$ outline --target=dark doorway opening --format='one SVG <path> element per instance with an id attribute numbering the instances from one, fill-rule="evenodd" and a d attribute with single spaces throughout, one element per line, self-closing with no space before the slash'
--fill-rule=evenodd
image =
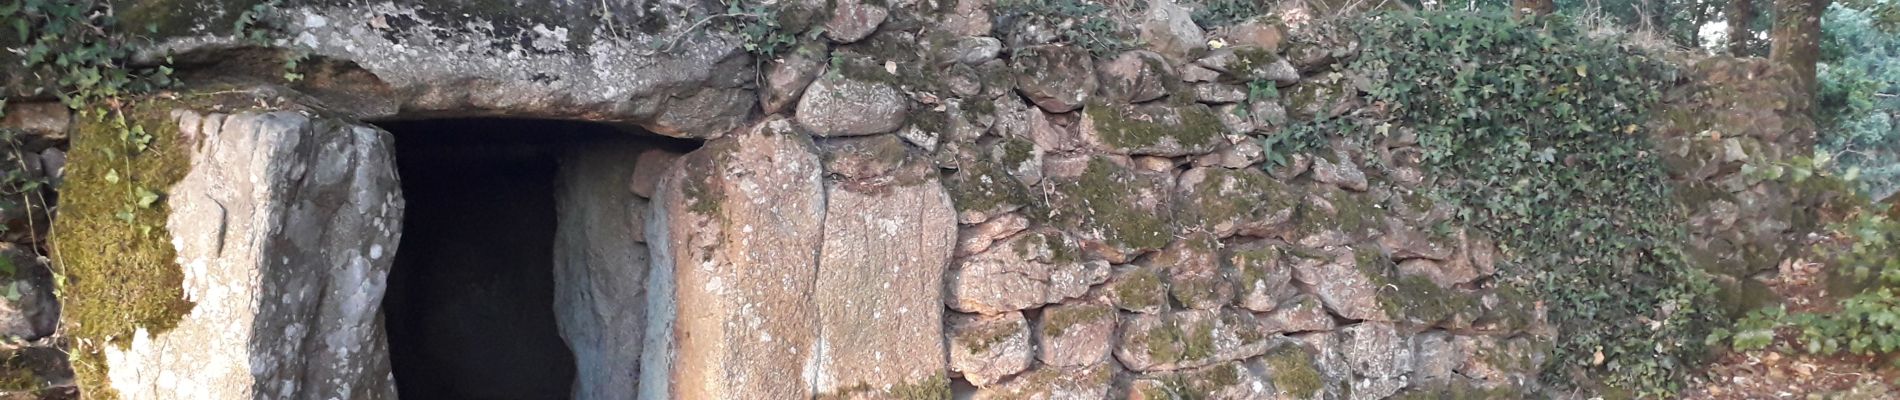
<path id="1" fill-rule="evenodd" d="M 494 119 L 447 119 L 380 123 L 396 137 L 398 167 L 407 204 L 403 233 L 390 276 L 384 306 L 391 360 L 399 396 L 406 399 L 569 399 L 576 372 L 574 357 L 559 334 L 554 305 L 553 250 L 557 225 L 555 185 L 562 150 L 624 133 L 605 125 L 561 121 Z"/>

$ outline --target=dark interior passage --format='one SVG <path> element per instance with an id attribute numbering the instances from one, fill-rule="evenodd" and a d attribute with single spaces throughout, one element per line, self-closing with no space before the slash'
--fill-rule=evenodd
<path id="1" fill-rule="evenodd" d="M 381 125 L 396 135 L 398 167 L 407 204 L 404 229 L 384 304 L 394 372 L 399 394 L 404 399 L 568 399 L 575 374 L 575 360 L 558 333 L 554 308 L 553 247 L 557 220 L 554 193 L 559 154 L 565 146 L 582 145 L 587 138 L 616 135 L 612 127 L 568 122 L 525 120 L 464 119 L 386 123 Z"/>

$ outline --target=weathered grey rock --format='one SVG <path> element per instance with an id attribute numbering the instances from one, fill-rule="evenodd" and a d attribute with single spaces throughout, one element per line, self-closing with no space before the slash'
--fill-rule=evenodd
<path id="1" fill-rule="evenodd" d="M 1207 46 L 1206 34 L 1192 19 L 1190 10 L 1172 0 L 1148 0 L 1147 13 L 1138 26 L 1140 42 L 1153 49 L 1176 60 L 1183 60 Z"/>
<path id="2" fill-rule="evenodd" d="M 1223 270 L 1235 284 L 1238 292 L 1234 305 L 1255 312 L 1267 312 L 1277 310 L 1283 301 L 1292 299 L 1299 291 L 1292 285 L 1292 269 L 1279 246 L 1263 243 L 1252 243 L 1223 250 Z"/>
<path id="3" fill-rule="evenodd" d="M 1247 100 L 1248 93 L 1245 88 L 1237 85 L 1209 82 L 1211 83 L 1201 83 L 1194 85 L 1193 92 L 1198 102 L 1207 103 L 1234 103 Z"/>
<path id="4" fill-rule="evenodd" d="M 1320 71 L 1339 62 L 1355 57 L 1359 51 L 1360 41 L 1356 34 L 1324 26 L 1316 26 L 1308 29 L 1294 29 L 1287 31 L 1292 34 L 1290 40 L 1285 42 L 1284 53 L 1289 62 L 1302 72 L 1311 72 Z"/>
<path id="5" fill-rule="evenodd" d="M 1390 321 L 1394 319 L 1379 299 L 1380 284 L 1372 276 L 1371 266 L 1361 264 L 1374 262 L 1361 258 L 1378 257 L 1375 250 L 1353 250 L 1349 248 L 1315 258 L 1297 258 L 1294 262 L 1294 279 L 1316 296 L 1333 313 L 1349 319 L 1376 321 Z"/>
<path id="6" fill-rule="evenodd" d="M 1334 317 L 1327 312 L 1322 302 L 1317 298 L 1310 295 L 1301 294 L 1283 303 L 1276 309 L 1260 317 L 1261 324 L 1270 332 L 1296 332 L 1329 331 L 1335 328 Z"/>
<path id="7" fill-rule="evenodd" d="M 647 246 L 640 243 L 644 235 L 648 203 L 622 182 L 638 181 L 636 174 L 653 165 L 642 165 L 655 154 L 630 139 L 579 147 L 561 157 L 555 196 L 557 216 L 554 244 L 554 311 L 560 335 L 574 356 L 576 375 L 573 386 L 574 399 L 622 399 L 635 397 L 639 381 L 641 347 L 646 323 L 646 280 L 649 263 Z"/>
<path id="8" fill-rule="evenodd" d="M 1065 45 L 1039 45 L 1015 50 L 1011 58 L 1015 76 L 1015 87 L 1026 97 L 1043 110 L 1054 113 L 1065 113 L 1081 107 L 1097 89 L 1098 82 L 1090 55 L 1085 50 Z"/>
<path id="9" fill-rule="evenodd" d="M 381 300 L 397 244 L 404 206 L 392 156 L 392 135 L 368 126 L 285 111 L 224 115 L 175 110 L 180 136 L 196 138 L 190 170 L 168 193 L 171 214 L 166 221 L 183 272 L 182 293 L 197 304 L 171 329 L 158 334 L 139 330 L 125 347 L 101 346 L 110 387 L 123 399 L 248 399 L 261 397 L 383 399 L 395 398 L 381 318 Z"/>
<path id="10" fill-rule="evenodd" d="M 856 186 L 874 186 L 887 185 L 901 176 L 911 183 L 925 178 L 909 171 L 903 174 L 895 173 L 912 161 L 909 148 L 895 134 L 851 137 L 831 138 L 817 142 L 823 154 L 822 163 L 828 177 L 852 183 Z M 928 178 L 935 178 L 934 173 Z"/>
<path id="11" fill-rule="evenodd" d="M 1110 391 L 1114 386 L 1117 369 L 1110 363 L 1100 363 L 1092 366 L 1082 367 L 1053 367 L 1044 365 L 999 384 L 979 389 L 972 398 L 978 400 L 1042 399 L 1053 400 L 1103 400 L 1112 399 Z"/>
<path id="12" fill-rule="evenodd" d="M 1031 140 L 1011 137 L 1001 139 L 990 148 L 992 159 L 998 160 L 1003 168 L 1020 182 L 1033 187 L 1041 181 L 1043 172 L 1043 157 L 1046 152 L 1039 148 Z"/>
<path id="13" fill-rule="evenodd" d="M 942 334 L 944 271 L 955 245 L 956 229 L 955 212 L 942 185 L 937 182 L 935 167 L 922 157 L 900 155 L 897 165 L 878 176 L 835 174 L 826 183 L 823 241 L 812 298 L 818 311 L 814 391 L 820 395 L 867 388 L 858 395 L 887 396 L 897 388 L 915 388 L 946 383 Z M 863 165 L 877 162 L 852 159 L 884 157 L 883 152 L 831 152 L 826 165 L 845 164 Z M 885 136 L 890 144 L 902 148 L 895 138 Z"/>
<path id="14" fill-rule="evenodd" d="M 1147 50 L 1133 50 L 1119 54 L 1114 58 L 1099 64 L 1096 68 L 1099 75 L 1103 102 L 1116 104 L 1145 102 L 1161 98 L 1166 95 L 1168 81 L 1175 79 L 1172 65 L 1161 55 Z"/>
<path id="15" fill-rule="evenodd" d="M 1387 377 L 1379 378 L 1361 377 L 1353 380 L 1350 385 L 1351 400 L 1378 400 L 1390 398 L 1400 390 L 1406 387 L 1408 380 L 1404 377 Z"/>
<path id="16" fill-rule="evenodd" d="M 1334 154 L 1313 157 L 1312 176 L 1317 181 L 1337 186 L 1341 188 L 1364 193 L 1369 187 L 1367 178 L 1350 156 L 1341 151 Z"/>
<path id="17" fill-rule="evenodd" d="M 877 28 L 889 15 L 888 9 L 882 6 L 883 2 L 869 3 L 862 0 L 836 0 L 833 4 L 831 19 L 825 24 L 825 36 L 840 44 L 846 44 L 861 40 L 875 32 Z"/>
<path id="18" fill-rule="evenodd" d="M 1011 213 L 997 216 L 981 223 L 959 229 L 958 247 L 953 256 L 963 257 L 984 252 L 990 248 L 992 244 L 999 240 L 1012 236 L 1028 228 L 1028 220 L 1019 214 Z"/>
<path id="19" fill-rule="evenodd" d="M 760 103 L 765 114 L 777 114 L 790 108 L 818 76 L 824 72 L 829 56 L 827 48 L 821 44 L 808 43 L 778 58 L 769 61 L 763 75 L 763 84 L 759 93 Z"/>
<path id="20" fill-rule="evenodd" d="M 1224 139 L 1226 128 L 1211 108 L 1199 103 L 1180 105 L 1152 102 L 1134 105 L 1091 104 L 1084 112 L 1078 131 L 1086 142 L 1105 152 L 1130 155 L 1151 155 L 1168 157 L 1203 154 L 1213 151 Z"/>
<path id="21" fill-rule="evenodd" d="M 1117 268 L 1113 273 L 1111 279 L 1105 286 L 1106 297 L 1120 309 L 1131 312 L 1153 314 L 1169 309 L 1168 287 L 1165 281 L 1166 270 L 1161 267 L 1128 265 Z"/>
<path id="22" fill-rule="evenodd" d="M 10 243 L 0 243 L 0 267 L 0 338 L 9 338 L 32 341 L 53 333 L 59 321 L 59 305 L 53 293 L 53 279 L 45 262 L 29 250 Z"/>
<path id="23" fill-rule="evenodd" d="M 1034 360 L 1034 348 L 1027 322 L 1018 311 L 987 316 L 954 314 L 949 317 L 946 342 L 949 346 L 949 365 L 951 370 L 961 373 L 966 380 L 980 387 L 986 387 L 1029 368 Z"/>
<path id="24" fill-rule="evenodd" d="M 1215 82 L 1220 76 L 1220 72 L 1195 64 L 1187 64 L 1180 67 L 1182 81 L 1190 83 Z"/>
<path id="25" fill-rule="evenodd" d="M 1366 194 L 1352 192 L 1330 185 L 1308 185 L 1308 192 L 1300 206 L 1293 236 L 1298 245 L 1318 249 L 1348 245 L 1375 238 L 1384 227 L 1381 208 Z"/>
<path id="26" fill-rule="evenodd" d="M 1172 239 L 1172 217 L 1169 212 L 1171 176 L 1134 170 L 1126 166 L 1127 161 L 1103 156 L 1087 157 L 1086 168 L 1077 176 L 1058 176 L 1045 168 L 1045 179 L 1051 182 L 1045 189 L 1052 225 L 1075 234 L 1091 257 L 1115 263 L 1128 262 L 1133 255 L 1163 247 Z M 1045 159 L 1045 166 L 1053 163 Z"/>
<path id="27" fill-rule="evenodd" d="M 907 113 L 909 99 L 889 84 L 850 78 L 842 74 L 828 74 L 812 84 L 798 102 L 796 116 L 798 124 L 817 136 L 858 136 L 892 132 L 903 126 Z"/>
<path id="28" fill-rule="evenodd" d="M 955 5 L 951 12 L 946 14 L 939 25 L 948 33 L 961 36 L 982 36 L 990 34 L 992 29 L 992 20 L 990 10 L 992 2 L 987 0 L 954 0 Z"/>
<path id="29" fill-rule="evenodd" d="M 1223 126 L 1231 133 L 1243 134 L 1253 132 L 1257 127 L 1255 121 L 1248 115 L 1242 104 L 1219 104 L 1212 107 Z"/>
<path id="30" fill-rule="evenodd" d="M 1236 46 L 1215 50 L 1195 61 L 1195 64 L 1220 72 L 1234 82 L 1271 81 L 1281 86 L 1291 85 L 1298 82 L 1300 78 L 1299 72 L 1293 65 L 1270 50 L 1255 47 Z"/>
<path id="31" fill-rule="evenodd" d="M 1405 260 L 1399 264 L 1399 272 L 1403 275 L 1424 277 L 1440 287 L 1451 287 L 1470 282 L 1495 273 L 1494 258 L 1494 250 L 1489 242 L 1466 230 L 1460 229 L 1450 238 L 1430 238 L 1442 243 L 1431 243 L 1433 249 L 1443 247 L 1444 257 L 1435 259 L 1423 258 Z M 1386 238 L 1381 239 L 1382 244 L 1394 236 L 1400 235 L 1388 234 Z"/>
<path id="32" fill-rule="evenodd" d="M 1004 170 L 995 162 L 985 159 L 974 159 L 962 163 L 958 169 L 945 177 L 944 183 L 958 212 L 958 222 L 965 224 L 981 223 L 988 220 L 994 216 L 1012 212 L 1030 203 L 1031 199 L 1027 188 Z"/>
<path id="33" fill-rule="evenodd" d="M 267 9 L 259 20 L 281 21 L 274 45 L 309 52 L 314 60 L 348 60 L 347 67 L 299 83 L 324 102 L 357 119 L 388 117 L 398 113 L 593 119 L 635 123 L 667 136 L 705 138 L 724 134 L 748 119 L 758 96 L 747 88 L 755 64 L 733 36 L 719 35 L 673 40 L 696 32 L 692 23 L 652 23 L 679 13 L 698 15 L 721 12 L 697 4 L 670 3 L 650 9 L 586 2 L 534 4 L 535 13 L 521 13 L 519 7 L 476 7 L 453 3 L 385 2 L 365 4 L 297 2 Z M 176 54 L 180 62 L 223 61 L 222 49 L 250 44 L 247 39 L 231 34 L 229 23 L 179 23 L 188 19 L 158 17 L 154 45 L 140 48 L 139 60 L 154 61 Z M 159 1 L 140 1 L 117 8 L 121 15 L 166 16 L 181 11 L 178 5 Z M 190 21 L 230 21 L 250 7 L 196 7 Z M 261 71 L 234 71 L 268 77 L 281 75 L 281 68 L 263 67 Z"/>
<path id="34" fill-rule="evenodd" d="M 1467 354 L 1461 351 L 1452 343 L 1452 336 L 1443 331 L 1430 331 L 1414 335 L 1411 340 L 1414 353 L 1413 376 L 1417 381 L 1426 382 L 1441 381 L 1455 377 L 1456 369 L 1464 365 Z"/>
<path id="35" fill-rule="evenodd" d="M 681 154 L 658 148 L 648 148 L 641 151 L 634 161 L 635 166 L 629 179 L 632 193 L 643 198 L 650 198 L 654 196 L 658 181 L 672 169 Z"/>
<path id="36" fill-rule="evenodd" d="M 1217 166 L 1232 169 L 1242 169 L 1254 166 L 1266 160 L 1265 148 L 1257 140 L 1244 140 L 1219 148 L 1216 152 L 1197 158 L 1194 162 L 1194 166 L 1207 167 Z"/>
<path id="37" fill-rule="evenodd" d="M 45 173 L 51 185 L 56 188 L 63 184 L 64 168 L 67 162 L 67 157 L 66 152 L 58 148 L 48 148 L 40 152 L 39 157 L 41 164 L 41 168 Z"/>
<path id="38" fill-rule="evenodd" d="M 1228 362 L 1190 370 L 1142 375 L 1131 382 L 1127 399 L 1134 400 L 1208 399 L 1236 400 L 1269 399 L 1273 392 L 1271 385 L 1240 362 Z"/>
<path id="39" fill-rule="evenodd" d="M 1536 376 L 1538 367 L 1544 362 L 1544 356 L 1527 337 L 1504 339 L 1492 336 L 1454 336 L 1451 343 L 1457 351 L 1463 354 L 1464 363 L 1457 369 L 1457 373 L 1480 381 L 1482 386 L 1491 387 L 1526 384 Z"/>
<path id="40" fill-rule="evenodd" d="M 1071 115 L 1061 115 L 1049 114 L 1038 109 L 1030 108 L 1028 112 L 1026 136 L 1032 140 L 1038 153 L 1061 152 L 1069 152 L 1083 149 L 1085 145 L 1078 131 L 1078 119 Z"/>
<path id="41" fill-rule="evenodd" d="M 1408 339 L 1400 336 L 1395 327 L 1390 323 L 1369 321 L 1343 327 L 1338 332 L 1344 356 L 1351 369 L 1362 377 L 1373 378 L 1401 378 L 1413 369 L 1413 347 Z"/>
<path id="42" fill-rule="evenodd" d="M 1053 305 L 1043 308 L 1041 316 L 1037 323 L 1039 349 L 1038 358 L 1043 364 L 1062 367 L 1081 367 L 1099 364 L 1106 360 L 1114 346 L 1116 328 L 1119 318 L 1115 307 L 1103 301 L 1093 300 L 1083 300 Z"/>
<path id="43" fill-rule="evenodd" d="M 1130 370 L 1148 372 L 1195 368 L 1262 355 L 1270 346 L 1269 336 L 1250 313 L 1231 310 L 1184 310 L 1163 314 L 1132 314 L 1124 317 L 1119 345 L 1115 352 L 1116 358 Z"/>
<path id="44" fill-rule="evenodd" d="M 1301 80 L 1296 84 L 1281 91 L 1283 97 L 1286 101 L 1287 114 L 1294 120 L 1303 121 L 1338 117 L 1345 114 L 1358 106 L 1357 90 L 1351 84 L 1348 78 L 1340 74 L 1334 73 Z"/>
<path id="45" fill-rule="evenodd" d="M 1408 226 L 1402 219 L 1387 216 L 1384 220 L 1387 227 L 1384 234 L 1378 240 L 1381 250 L 1392 258 L 1400 260 L 1424 259 L 1438 261 L 1448 260 L 1453 256 L 1457 244 L 1454 238 L 1428 232 Z"/>
<path id="46" fill-rule="evenodd" d="M 972 65 L 978 65 L 996 59 L 1002 50 L 1002 42 L 998 39 L 986 36 L 974 36 L 959 39 L 950 47 L 944 50 L 945 60 Z"/>
<path id="47" fill-rule="evenodd" d="M 1259 16 L 1231 25 L 1221 30 L 1218 36 L 1236 46 L 1248 46 L 1275 53 L 1279 52 L 1285 37 L 1284 33 L 1272 20 L 1271 16 Z"/>
<path id="48" fill-rule="evenodd" d="M 1147 260 L 1147 264 L 1168 270 L 1169 292 L 1174 301 L 1189 309 L 1217 309 L 1231 302 L 1236 290 L 1234 283 L 1221 273 L 1221 266 L 1216 247 L 1219 242 L 1205 233 L 1195 232 L 1171 244 Z"/>
<path id="49" fill-rule="evenodd" d="M 1355 375 L 1344 356 L 1344 350 L 1337 332 L 1310 332 L 1288 336 L 1297 346 L 1308 349 L 1312 367 L 1317 371 L 1330 398 L 1342 398 Z"/>
<path id="50" fill-rule="evenodd" d="M 26 102 L 5 104 L 4 118 L 0 120 L 0 128 L 13 129 L 26 136 L 21 139 L 29 150 L 35 151 L 66 140 L 69 135 L 68 129 L 72 121 L 71 112 L 64 104 L 53 102 Z"/>
<path id="51" fill-rule="evenodd" d="M 824 230 L 825 198 L 820 161 L 809 138 L 797 133 L 790 121 L 773 117 L 737 134 L 710 142 L 683 157 L 658 185 L 647 227 L 653 268 L 649 273 L 646 334 L 641 361 L 641 398 L 809 398 L 820 349 L 816 347 L 819 313 L 812 295 Z"/>
<path id="52" fill-rule="evenodd" d="M 991 314 L 1030 308 L 1082 294 L 1091 285 L 1107 279 L 1106 266 L 1091 266 L 1081 260 L 1081 250 L 1072 238 L 1060 231 L 1040 229 L 1021 233 L 983 252 L 955 261 L 949 276 L 946 302 L 951 309 L 963 312 Z"/>
<path id="53" fill-rule="evenodd" d="M 1238 234 L 1261 237 L 1276 237 L 1289 228 L 1301 195 L 1291 188 L 1255 168 L 1231 169 L 1219 167 L 1196 167 L 1182 174 L 1177 189 L 1175 214 L 1182 225 L 1196 227 L 1223 238 Z"/>

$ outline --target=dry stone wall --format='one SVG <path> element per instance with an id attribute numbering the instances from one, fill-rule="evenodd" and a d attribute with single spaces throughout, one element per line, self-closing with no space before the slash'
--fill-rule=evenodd
<path id="1" fill-rule="evenodd" d="M 260 208 L 248 242 L 232 242 L 251 261 L 217 270 L 250 276 L 201 275 L 202 237 L 179 241 L 195 311 L 178 327 L 108 352 L 110 386 L 130 398 L 179 397 L 137 386 L 212 376 L 197 363 L 147 354 L 158 344 L 220 351 L 273 368 L 224 366 L 236 390 L 191 392 L 190 398 L 327 397 L 374 398 L 392 395 L 377 329 L 375 289 L 395 244 L 401 203 L 381 156 L 385 134 L 363 126 L 310 123 L 446 116 L 514 116 L 611 122 L 705 143 L 688 154 L 604 148 L 574 153 L 563 160 L 556 296 L 562 330 L 580 365 L 575 398 L 1094 398 L 1359 399 L 1469 395 L 1514 398 L 1540 387 L 1536 378 L 1557 332 L 1536 301 L 1497 282 L 1503 247 L 1453 220 L 1454 206 L 1428 199 L 1418 139 L 1399 132 L 1375 143 L 1336 143 L 1277 162 L 1261 141 L 1292 122 L 1364 108 L 1351 78 L 1333 71 L 1359 47 L 1351 35 L 1306 23 L 1298 5 L 1213 30 L 1194 24 L 1182 3 L 1155 0 L 1139 15 L 1110 16 L 1139 29 L 1141 48 L 1101 49 L 1058 40 L 1061 27 L 988 0 L 784 2 L 782 29 L 824 28 L 769 58 L 744 52 L 741 39 L 697 23 L 714 14 L 699 3 L 656 1 L 624 6 L 558 5 L 518 13 L 418 2 L 288 1 L 266 15 L 283 32 L 271 46 L 309 53 L 324 68 L 303 81 L 283 81 L 273 69 L 217 60 L 244 52 L 233 38 L 189 24 L 169 24 L 159 46 L 186 59 L 184 92 L 235 85 L 273 93 L 313 112 L 201 115 L 184 106 L 174 121 L 213 142 L 261 136 L 288 156 L 254 160 L 323 178 L 301 185 L 392 209 Z M 69 115 L 55 105 L 9 103 L 6 127 L 29 131 L 28 171 L 59 179 Z M 169 190 L 176 233 L 219 221 L 193 193 L 270 196 L 290 185 L 231 177 L 228 188 L 196 178 Z M 0 306 L 7 334 L 32 339 L 53 333 L 44 277 Z M 284 328 L 326 331 L 314 346 L 278 349 L 260 332 L 231 344 L 212 324 L 255 319 L 308 322 Z M 271 289 L 337 293 L 277 309 L 225 302 Z M 150 14 L 165 1 L 127 4 L 159 19 L 224 18 L 237 11 L 204 1 L 198 15 Z M 44 205 L 5 203 L 6 220 L 44 228 Z M 1734 225 L 1733 208 L 1758 201 L 1710 202 L 1699 222 Z M 1689 183 L 1729 176 L 1727 163 L 1680 167 Z M 193 171 L 233 167 L 218 148 L 193 154 Z M 1759 129 L 1721 142 L 1730 147 L 1787 140 Z M 1722 198 L 1775 198 L 1733 184 L 1718 188 Z M 353 227 L 388 235 L 336 243 Z M 280 252 L 311 269 L 282 273 Z M 298 216 L 312 213 L 344 219 L 316 226 Z M 1725 106 L 1678 101 L 1684 114 Z M 1684 160 L 1732 162 L 1734 151 Z"/>

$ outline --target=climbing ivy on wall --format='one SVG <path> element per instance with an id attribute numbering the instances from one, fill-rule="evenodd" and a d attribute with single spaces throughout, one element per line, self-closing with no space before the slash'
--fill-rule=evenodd
<path id="1" fill-rule="evenodd" d="M 1681 388 L 1685 369 L 1702 354 L 1702 337 L 1717 314 L 1706 299 L 1713 289 L 1705 275 L 1687 263 L 1679 244 L 1684 242 L 1684 215 L 1672 201 L 1667 179 L 1642 125 L 1646 113 L 1675 78 L 1668 65 L 1609 40 L 1587 39 L 1573 24 L 1559 17 L 1516 20 L 1501 14 L 1435 12 L 1368 17 L 1352 27 L 1366 48 L 1343 72 L 1358 77 L 1369 107 L 1366 113 L 1300 123 L 1273 140 L 1297 152 L 1334 138 L 1369 143 L 1409 130 L 1416 133 L 1430 176 L 1443 177 L 1430 184 L 1429 195 L 1460 206 L 1456 219 L 1494 235 L 1504 251 L 1499 284 L 1518 286 L 1541 298 L 1552 322 L 1561 327 L 1555 351 L 1544 367 L 1546 382 L 1632 395 L 1662 396 Z"/>

